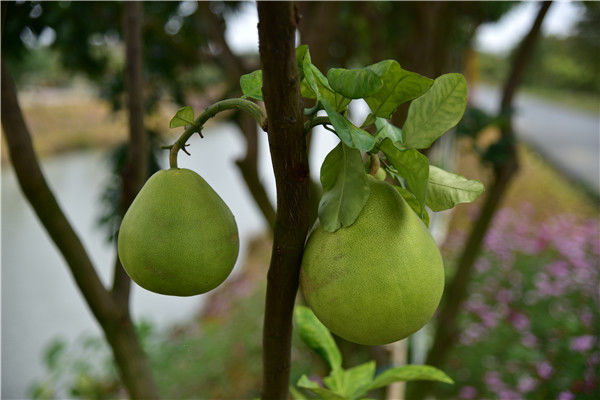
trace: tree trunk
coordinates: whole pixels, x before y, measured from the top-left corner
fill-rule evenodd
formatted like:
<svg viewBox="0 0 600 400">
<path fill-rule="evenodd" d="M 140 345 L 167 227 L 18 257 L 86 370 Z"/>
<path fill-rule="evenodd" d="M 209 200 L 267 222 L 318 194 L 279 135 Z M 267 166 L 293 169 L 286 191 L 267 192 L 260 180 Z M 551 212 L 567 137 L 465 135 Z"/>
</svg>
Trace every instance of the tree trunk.
<svg viewBox="0 0 600 400">
<path fill-rule="evenodd" d="M 120 213 L 122 218 L 145 182 L 148 174 L 148 154 L 149 148 L 148 137 L 144 127 L 143 84 L 142 51 L 142 7 L 140 2 L 125 2 L 124 7 L 123 28 L 125 39 L 125 53 L 126 58 L 125 71 L 125 81 L 129 121 L 129 138 L 127 158 L 125 165 L 121 173 L 121 188 Z M 129 310 L 129 297 L 131 280 L 124 270 L 117 255 L 115 260 L 112 293 L 123 309 Z"/>
<path fill-rule="evenodd" d="M 263 339 L 263 379 L 262 398 L 267 399 L 286 399 L 288 395 L 293 307 L 298 286 L 299 272 L 309 221 L 309 168 L 300 97 L 300 91 L 294 45 L 296 21 L 293 3 L 285 2 L 258 2 L 259 30 L 259 48 L 263 71 L 263 93 L 268 119 L 268 137 L 277 188 L 277 212 L 274 230 L 274 239 L 271 262 L 268 273 Z"/>
<path fill-rule="evenodd" d="M 439 310 L 436 323 L 436 328 L 433 345 L 428 354 L 426 363 L 433 366 L 442 367 L 450 350 L 458 338 L 457 318 L 462 304 L 467 297 L 467 291 L 473 272 L 473 267 L 481 249 L 481 245 L 510 182 L 518 170 L 518 159 L 515 135 L 512 126 L 511 118 L 501 130 L 501 136 L 499 140 L 506 143 L 505 160 L 494 168 L 494 180 L 492 185 L 489 189 L 478 219 L 472 229 L 458 262 L 458 267 L 453 279 L 447 286 L 445 291 L 444 300 Z M 515 93 L 520 83 L 520 79 L 539 36 L 543 20 L 551 4 L 550 0 L 546 1 L 541 6 L 530 30 L 519 46 L 504 88 L 500 113 L 506 116 L 511 108 Z M 417 382 L 412 385 L 411 398 L 420 399 L 424 398 L 432 386 L 423 382 Z"/>
</svg>

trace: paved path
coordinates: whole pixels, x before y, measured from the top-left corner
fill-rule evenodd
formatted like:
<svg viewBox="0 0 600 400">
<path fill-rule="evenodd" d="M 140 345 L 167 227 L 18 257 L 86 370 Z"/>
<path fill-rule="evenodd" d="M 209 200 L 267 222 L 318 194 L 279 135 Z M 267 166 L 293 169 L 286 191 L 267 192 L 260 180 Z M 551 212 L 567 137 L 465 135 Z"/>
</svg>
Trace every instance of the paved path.
<svg viewBox="0 0 600 400">
<path fill-rule="evenodd" d="M 590 187 L 600 194 L 600 105 L 598 114 L 579 111 L 521 93 L 516 99 L 515 129 L 519 137 L 532 145 L 546 156 L 554 164 L 568 175 Z M 474 103 L 485 110 L 493 112 L 497 111 L 500 99 L 500 92 L 497 88 L 480 85 L 472 91 Z"/>
</svg>

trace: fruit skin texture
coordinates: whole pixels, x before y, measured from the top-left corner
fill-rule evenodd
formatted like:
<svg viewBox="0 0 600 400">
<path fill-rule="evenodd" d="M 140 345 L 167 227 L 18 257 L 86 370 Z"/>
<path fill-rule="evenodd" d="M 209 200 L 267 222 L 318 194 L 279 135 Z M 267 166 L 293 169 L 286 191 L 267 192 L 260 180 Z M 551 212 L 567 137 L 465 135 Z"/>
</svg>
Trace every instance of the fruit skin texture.
<svg viewBox="0 0 600 400">
<path fill-rule="evenodd" d="M 442 257 L 436 244 L 426 227 L 395 189 L 387 183 L 369 177 L 371 193 L 367 202 L 354 224 L 331 233 L 318 226 L 311 234 L 306 245 L 300 273 L 300 283 L 306 301 L 320 321 L 330 330 L 346 340 L 365 345 L 380 345 L 403 339 L 423 327 L 433 315 L 440 301 L 444 285 L 444 274 Z"/>
<path fill-rule="evenodd" d="M 216 287 L 225 280 L 233 268 L 239 252 L 239 239 L 235 219 L 229 208 L 205 180 L 193 171 L 186 169 L 170 169 L 157 172 L 147 181 L 131 205 L 123 219 L 118 238 L 118 251 L 121 262 L 129 276 L 138 284 L 148 290 L 165 295 L 188 296 L 204 293 Z"/>
</svg>

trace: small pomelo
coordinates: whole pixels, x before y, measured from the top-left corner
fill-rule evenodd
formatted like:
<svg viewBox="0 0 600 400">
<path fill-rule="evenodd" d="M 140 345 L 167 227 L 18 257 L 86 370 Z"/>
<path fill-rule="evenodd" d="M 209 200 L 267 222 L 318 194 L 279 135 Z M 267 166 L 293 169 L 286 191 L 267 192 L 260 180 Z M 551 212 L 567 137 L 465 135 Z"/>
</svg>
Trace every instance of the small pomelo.
<svg viewBox="0 0 600 400">
<path fill-rule="evenodd" d="M 379 168 L 374 176 L 375 176 L 376 179 L 380 181 L 384 181 L 386 179 L 387 175 L 387 174 L 384 168 Z"/>
<path fill-rule="evenodd" d="M 181 296 L 189 296 L 204 293 L 216 287 L 225 280 L 230 273 L 238 256 L 239 244 L 238 232 L 234 217 L 225 203 L 201 176 L 188 169 L 170 169 L 157 172 L 145 184 L 131 205 L 123 219 L 118 237 L 118 251 L 121 262 L 129 276 L 138 284 L 148 290 L 161 294 Z"/>
<path fill-rule="evenodd" d="M 442 258 L 437 245 L 426 227 L 401 196 L 391 185 L 369 176 L 371 192 L 367 202 L 354 224 L 331 233 L 317 226 L 308 239 L 304 253 L 300 275 L 301 287 L 306 301 L 320 321 L 335 334 L 349 341 L 367 345 L 379 345 L 403 339 L 423 327 L 433 315 L 439 303 L 444 288 L 444 274 Z"/>
</svg>

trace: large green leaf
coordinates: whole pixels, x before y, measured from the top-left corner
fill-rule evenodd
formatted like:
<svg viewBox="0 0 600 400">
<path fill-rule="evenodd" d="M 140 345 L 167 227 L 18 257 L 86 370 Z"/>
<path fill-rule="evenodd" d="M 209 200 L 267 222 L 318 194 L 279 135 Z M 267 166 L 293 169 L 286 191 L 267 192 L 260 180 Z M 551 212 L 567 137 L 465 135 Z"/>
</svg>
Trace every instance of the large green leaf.
<svg viewBox="0 0 600 400">
<path fill-rule="evenodd" d="M 387 386 L 391 383 L 398 381 L 407 381 L 422 380 L 437 381 L 452 384 L 455 382 L 442 371 L 433 367 L 425 365 L 407 365 L 390 369 L 376 376 L 369 388 L 371 390 Z"/>
<path fill-rule="evenodd" d="M 462 176 L 454 174 L 434 166 L 429 166 L 429 180 L 427 188 L 427 205 L 434 211 L 439 211 L 449 209 L 460 203 L 468 203 L 474 201 L 485 189 L 483 184 L 477 180 L 469 180 Z"/>
<path fill-rule="evenodd" d="M 304 97 L 316 99 L 322 101 L 326 101 L 335 108 L 336 111 L 342 112 L 346 109 L 351 100 L 336 92 L 332 89 L 326 77 L 312 64 L 305 59 L 304 66 L 305 85 L 301 85 L 301 93 Z"/>
<path fill-rule="evenodd" d="M 372 382 L 376 367 L 374 360 L 346 370 L 339 369 L 341 370 L 332 371 L 330 376 L 324 378 L 325 385 L 335 392 L 350 400 L 360 398 L 366 394 Z"/>
<path fill-rule="evenodd" d="M 331 123 L 340 139 L 348 146 L 364 151 L 368 151 L 372 149 L 376 142 L 376 139 L 364 130 L 359 128 L 354 125 L 345 117 L 338 113 L 330 103 L 326 100 L 322 98 L 321 103 L 328 115 Z"/>
<path fill-rule="evenodd" d="M 329 83 L 333 90 L 348 98 L 357 99 L 366 97 L 374 93 L 382 87 L 383 83 L 380 77 L 374 72 L 367 68 L 354 69 L 332 68 L 327 73 L 327 78 Z"/>
<path fill-rule="evenodd" d="M 423 210 L 413 193 L 399 186 L 394 186 L 407 203 L 416 214 L 422 219 L 426 226 L 429 226 L 429 215 L 427 210 Z"/>
<path fill-rule="evenodd" d="M 403 70 L 396 60 L 385 60 L 367 67 L 367 68 L 376 73 L 382 80 L 383 84 L 379 90 L 366 98 L 365 100 L 371 109 L 373 113 L 382 118 L 389 118 L 399 105 L 418 97 L 427 91 L 434 82 L 430 79 L 409 71 Z"/>
<path fill-rule="evenodd" d="M 381 140 L 385 138 L 389 138 L 395 143 L 402 142 L 402 133 L 401 129 L 390 123 L 385 118 L 377 117 L 375 121 L 375 125 L 377 130 L 375 135 L 376 139 Z"/>
<path fill-rule="evenodd" d="M 410 105 L 406 121 L 403 128 L 404 145 L 409 148 L 421 149 L 430 147 L 435 140 L 457 124 L 465 111 L 467 99 L 467 87 L 465 78 L 459 73 L 449 73 L 436 78 L 430 89 L 422 96 L 413 101 Z"/>
<path fill-rule="evenodd" d="M 329 330 L 322 324 L 308 307 L 297 305 L 294 310 L 294 318 L 297 325 L 297 331 L 300 337 L 309 347 L 317 352 L 326 362 L 333 371 L 341 368 L 342 358 L 339 350 Z"/>
<path fill-rule="evenodd" d="M 262 100 L 262 70 L 257 70 L 247 74 L 240 76 L 240 86 L 244 95 L 253 98 L 257 100 Z"/>
<path fill-rule="evenodd" d="M 192 106 L 185 106 L 180 108 L 173 117 L 170 121 L 169 128 L 174 128 L 182 126 L 191 125 L 194 123 L 194 112 Z"/>
<path fill-rule="evenodd" d="M 310 380 L 305 376 L 307 375 L 303 375 L 297 383 L 297 386 L 303 388 L 307 389 L 318 395 L 320 399 L 325 400 L 347 400 L 343 396 L 339 395 L 328 389 L 322 387 L 316 382 Z"/>
<path fill-rule="evenodd" d="M 326 157 L 321 168 L 321 180 L 323 191 L 319 206 L 319 218 L 321 226 L 327 231 L 333 232 L 340 228 L 352 225 L 358 217 L 367 201 L 370 194 L 370 189 L 364 169 L 360 152 L 347 146 L 343 143 L 339 143 Z"/>
<path fill-rule="evenodd" d="M 402 177 L 405 179 L 407 187 L 415 196 L 418 201 L 422 212 L 418 215 L 423 215 L 427 191 L 427 186 L 429 175 L 429 159 L 425 156 L 415 149 L 401 150 L 397 148 L 389 138 L 385 138 L 380 146 L 380 150 L 384 152 L 387 158 Z"/>
</svg>

